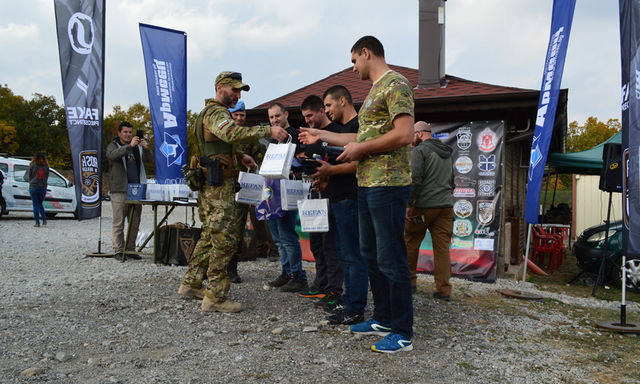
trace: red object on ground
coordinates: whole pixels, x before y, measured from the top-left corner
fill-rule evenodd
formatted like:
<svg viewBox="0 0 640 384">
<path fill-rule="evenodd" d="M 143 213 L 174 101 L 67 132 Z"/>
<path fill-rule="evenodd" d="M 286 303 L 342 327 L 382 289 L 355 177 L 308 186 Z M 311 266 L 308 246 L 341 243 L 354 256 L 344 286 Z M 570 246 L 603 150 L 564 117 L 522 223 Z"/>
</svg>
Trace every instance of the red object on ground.
<svg viewBox="0 0 640 384">
<path fill-rule="evenodd" d="M 302 253 L 302 258 L 304 261 L 315 262 L 315 260 L 313 256 L 313 254 L 310 249 L 310 246 L 309 239 L 306 239 L 300 238 L 299 242 L 300 242 Z"/>
<path fill-rule="evenodd" d="M 548 267 L 549 273 L 553 273 L 554 269 L 559 268 L 562 264 L 563 240 L 561 235 L 552 233 L 548 233 L 539 225 L 533 225 L 533 249 L 531 261 L 542 267 L 544 264 L 545 254 L 549 255 Z"/>
<path fill-rule="evenodd" d="M 542 269 L 539 266 L 532 262 L 532 260 L 528 259 L 527 260 L 527 268 L 533 272 L 539 275 L 548 276 L 548 274 Z M 524 262 L 525 257 L 523 255 L 522 259 Z"/>
</svg>

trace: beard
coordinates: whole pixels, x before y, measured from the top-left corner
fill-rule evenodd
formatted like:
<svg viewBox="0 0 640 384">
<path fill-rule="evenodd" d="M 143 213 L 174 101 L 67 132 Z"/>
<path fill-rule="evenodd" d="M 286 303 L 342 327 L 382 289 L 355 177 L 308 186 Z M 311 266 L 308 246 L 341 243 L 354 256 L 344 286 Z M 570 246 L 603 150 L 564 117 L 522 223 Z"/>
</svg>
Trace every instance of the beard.
<svg viewBox="0 0 640 384">
<path fill-rule="evenodd" d="M 232 94 L 225 92 L 222 95 L 222 103 L 228 107 L 232 108 L 235 107 L 236 103 L 237 103 L 238 99 L 233 96 Z"/>
</svg>

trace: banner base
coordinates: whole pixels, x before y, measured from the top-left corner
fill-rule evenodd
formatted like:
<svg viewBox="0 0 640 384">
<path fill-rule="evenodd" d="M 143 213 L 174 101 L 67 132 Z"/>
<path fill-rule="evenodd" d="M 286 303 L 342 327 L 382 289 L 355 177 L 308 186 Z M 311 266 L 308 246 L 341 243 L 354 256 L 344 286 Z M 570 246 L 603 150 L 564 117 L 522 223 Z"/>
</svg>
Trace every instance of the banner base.
<svg viewBox="0 0 640 384">
<path fill-rule="evenodd" d="M 503 289 L 499 289 L 495 291 L 507 297 L 508 297 L 520 299 L 525 300 L 543 300 L 543 297 L 532 293 L 520 290 Z"/>
<path fill-rule="evenodd" d="M 93 253 L 87 253 L 86 252 L 85 257 L 99 257 L 108 258 L 112 258 L 116 255 L 113 253 L 104 253 L 97 252 Z"/>
<path fill-rule="evenodd" d="M 636 323 L 630 323 L 626 322 L 625 325 L 619 322 L 610 321 L 604 322 L 597 323 L 598 330 L 623 333 L 640 333 L 640 324 Z"/>
</svg>

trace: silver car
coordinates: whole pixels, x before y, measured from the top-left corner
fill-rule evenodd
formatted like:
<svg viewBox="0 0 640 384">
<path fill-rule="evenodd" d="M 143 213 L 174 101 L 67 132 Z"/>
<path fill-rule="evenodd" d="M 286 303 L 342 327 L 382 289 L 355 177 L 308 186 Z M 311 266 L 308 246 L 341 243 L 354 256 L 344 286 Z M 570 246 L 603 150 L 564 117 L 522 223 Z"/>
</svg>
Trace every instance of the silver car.
<svg viewBox="0 0 640 384">
<path fill-rule="evenodd" d="M 2 188 L 2 195 L 6 201 L 6 207 L 7 211 L 19 211 L 30 212 L 33 210 L 32 203 L 29 192 L 29 183 L 23 180 L 24 173 L 28 170 L 30 162 L 24 159 L 2 156 L 0 159 L 0 170 L 4 173 L 5 179 Z M 44 207 L 48 217 L 54 216 L 58 213 L 70 213 L 77 217 L 76 212 L 77 205 L 74 184 L 54 169 L 50 168 L 46 197 L 45 195 Z"/>
</svg>

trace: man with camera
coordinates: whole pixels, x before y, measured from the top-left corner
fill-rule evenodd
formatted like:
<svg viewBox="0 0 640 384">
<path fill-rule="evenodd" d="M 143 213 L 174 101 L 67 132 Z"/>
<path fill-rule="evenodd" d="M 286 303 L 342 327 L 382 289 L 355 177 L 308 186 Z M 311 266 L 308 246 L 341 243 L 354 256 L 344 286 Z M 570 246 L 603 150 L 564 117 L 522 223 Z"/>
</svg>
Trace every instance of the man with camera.
<svg viewBox="0 0 640 384">
<path fill-rule="evenodd" d="M 225 71 L 219 74 L 215 81 L 216 96 L 205 101 L 206 105 L 197 119 L 195 131 L 201 158 L 199 165 L 192 161 L 192 168 L 206 165 L 208 178 L 198 191 L 198 211 L 202 226 L 202 234 L 194 250 L 187 270 L 178 291 L 180 295 L 193 298 L 202 298 L 201 310 L 205 311 L 238 312 L 242 310 L 242 305 L 227 298 L 230 285 L 227 269 L 229 262 L 237 247 L 242 227 L 245 223 L 234 197 L 239 168 L 239 163 L 248 168 L 257 166 L 254 159 L 236 150 L 236 144 L 266 137 L 272 137 L 282 142 L 288 135 L 283 128 L 276 126 L 265 126 L 245 127 L 237 125 L 228 110 L 237 104 L 242 90 L 249 91 L 249 86 L 243 83 L 241 73 Z M 202 288 L 205 274 L 208 282 L 205 289 Z"/>
<path fill-rule="evenodd" d="M 143 162 L 149 162 L 153 160 L 153 155 L 144 137 L 142 130 L 138 130 L 136 136 L 133 136 L 133 127 L 129 122 L 123 121 L 118 125 L 118 136 L 107 146 L 106 156 L 110 163 L 110 181 L 111 201 L 113 213 L 112 238 L 112 247 L 117 259 L 122 257 L 123 251 L 134 251 L 135 243 L 139 228 L 142 205 L 128 205 L 124 203 L 127 197 L 127 185 L 134 183 L 146 183 L 146 174 Z M 130 229 L 128 243 L 124 245 L 124 226 L 125 218 L 129 219 L 130 211 L 134 211 L 129 223 Z M 132 253 L 126 257 L 138 260 L 140 256 Z"/>
</svg>

